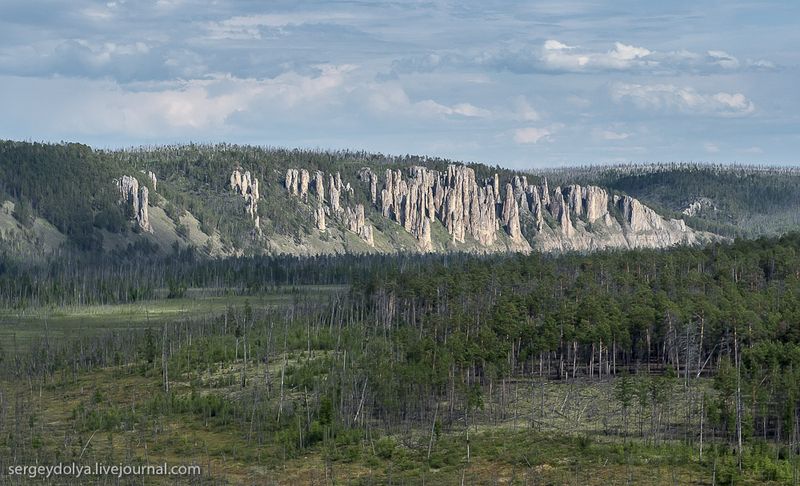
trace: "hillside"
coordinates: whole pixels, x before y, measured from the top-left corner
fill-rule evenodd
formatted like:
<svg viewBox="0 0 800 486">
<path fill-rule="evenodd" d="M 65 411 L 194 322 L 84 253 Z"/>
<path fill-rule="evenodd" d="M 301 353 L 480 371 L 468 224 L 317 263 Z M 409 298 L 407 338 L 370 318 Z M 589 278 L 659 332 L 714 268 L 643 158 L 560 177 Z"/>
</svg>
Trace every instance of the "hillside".
<svg viewBox="0 0 800 486">
<path fill-rule="evenodd" d="M 478 164 L 465 165 L 445 160 L 407 156 L 394 157 L 358 152 L 325 152 L 224 145 L 208 146 L 189 145 L 102 152 L 80 144 L 38 144 L 3 141 L 0 145 L 0 196 L 4 202 L 2 249 L 9 254 L 36 257 L 65 251 L 98 252 L 133 255 L 165 254 L 179 248 L 192 247 L 209 256 L 272 254 L 315 255 L 322 254 L 468 251 L 472 252 L 589 251 L 606 248 L 656 248 L 708 242 L 717 236 L 694 229 L 679 217 L 666 217 L 620 191 L 589 184 L 549 183 L 547 179 Z"/>
<path fill-rule="evenodd" d="M 793 167 L 732 166 L 694 164 L 654 164 L 648 165 L 572 168 L 560 170 L 536 172 L 541 176 L 557 181 L 567 180 L 582 184 L 596 184 L 629 194 L 670 217 L 685 219 L 689 225 L 731 237 L 775 236 L 800 228 L 800 170 Z"/>
</svg>

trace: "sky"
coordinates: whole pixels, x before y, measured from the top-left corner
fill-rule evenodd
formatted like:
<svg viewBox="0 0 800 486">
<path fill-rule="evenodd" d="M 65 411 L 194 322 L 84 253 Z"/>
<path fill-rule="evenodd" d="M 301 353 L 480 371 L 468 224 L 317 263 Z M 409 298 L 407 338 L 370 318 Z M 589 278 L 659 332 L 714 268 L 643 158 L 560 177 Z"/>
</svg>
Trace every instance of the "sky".
<svg viewBox="0 0 800 486">
<path fill-rule="evenodd" d="M 365 150 L 387 154 L 421 154 L 523 169 L 571 165 L 683 161 L 800 165 L 800 3 L 796 1 L 740 1 L 552 0 L 525 2 L 485 1 L 298 1 L 122 0 L 106 1 L 0 0 L 0 139 L 81 142 L 100 148 L 196 142 L 223 142 L 288 147 Z"/>
</svg>

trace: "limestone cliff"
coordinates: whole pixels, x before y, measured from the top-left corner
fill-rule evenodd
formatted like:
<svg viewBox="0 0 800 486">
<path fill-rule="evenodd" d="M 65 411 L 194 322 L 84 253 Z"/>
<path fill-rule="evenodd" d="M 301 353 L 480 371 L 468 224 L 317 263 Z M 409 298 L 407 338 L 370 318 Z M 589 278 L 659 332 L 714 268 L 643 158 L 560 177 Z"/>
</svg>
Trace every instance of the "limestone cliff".
<svg viewBox="0 0 800 486">
<path fill-rule="evenodd" d="M 121 201 L 130 208 L 137 226 L 143 231 L 153 233 L 149 218 L 149 191 L 147 187 L 143 185 L 140 187 L 138 180 L 133 176 L 124 175 L 120 179 L 115 181 L 121 196 Z"/>
<path fill-rule="evenodd" d="M 348 184 L 344 184 L 339 172 L 327 175 L 320 171 L 315 171 L 312 180 L 310 173 L 307 169 L 288 169 L 284 177 L 284 185 L 290 196 L 297 196 L 304 204 L 311 204 L 309 186 L 310 182 L 315 200 L 313 212 L 314 225 L 320 233 L 326 232 L 330 224 L 329 216 L 334 220 L 338 220 L 348 230 L 356 234 L 370 246 L 374 246 L 373 229 L 366 218 L 363 204 L 357 204 L 353 206 L 343 206 L 342 199 L 351 197 L 354 189 Z"/>
<path fill-rule="evenodd" d="M 355 234 L 376 249 L 375 229 L 369 218 L 385 219 L 413 237 L 417 252 L 464 250 L 471 251 L 589 251 L 606 248 L 666 247 L 681 244 L 694 244 L 713 239 L 714 235 L 693 230 L 682 221 L 666 219 L 630 196 L 609 194 L 605 189 L 594 186 L 569 185 L 550 188 L 546 178 L 531 184 L 526 175 L 515 175 L 504 181 L 497 174 L 478 180 L 474 168 L 451 163 L 444 171 L 422 166 L 385 169 L 382 176 L 369 167 L 363 167 L 352 175 L 363 184 L 359 203 L 349 183 L 344 181 L 340 172 L 327 174 L 302 168 L 288 169 L 283 179 L 288 194 L 313 207 L 314 221 L 318 230 L 324 231 L 332 225 Z M 379 233 L 392 244 L 394 240 L 382 229 Z M 391 251 L 393 247 L 383 247 L 380 251 Z M 447 240 L 435 235 L 446 235 Z"/>
<path fill-rule="evenodd" d="M 155 192 L 157 191 L 157 187 L 158 181 L 155 173 L 151 171 L 147 171 L 147 175 L 150 180 L 152 184 L 153 190 Z"/>
<path fill-rule="evenodd" d="M 364 207 L 362 204 L 357 204 L 354 210 L 347 206 L 345 219 L 348 229 L 352 232 L 358 235 L 371 246 L 374 246 L 374 242 L 372 228 L 366 221 Z"/>
<path fill-rule="evenodd" d="M 243 197 L 245 203 L 244 206 L 245 213 L 253 219 L 255 231 L 260 232 L 260 218 L 258 214 L 258 203 L 260 199 L 259 186 L 259 182 L 257 178 L 252 177 L 250 171 L 241 172 L 240 168 L 236 168 L 232 173 L 230 177 L 230 186 L 233 191 Z"/>
</svg>

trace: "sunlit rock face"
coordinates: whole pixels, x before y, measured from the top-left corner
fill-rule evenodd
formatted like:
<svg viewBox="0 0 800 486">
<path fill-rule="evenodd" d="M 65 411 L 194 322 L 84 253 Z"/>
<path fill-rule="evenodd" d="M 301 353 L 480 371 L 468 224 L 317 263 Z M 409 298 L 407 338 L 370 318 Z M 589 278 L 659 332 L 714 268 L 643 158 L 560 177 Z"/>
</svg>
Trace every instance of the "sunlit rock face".
<svg viewBox="0 0 800 486">
<path fill-rule="evenodd" d="M 250 171 L 241 172 L 237 167 L 232 173 L 230 177 L 230 185 L 232 190 L 237 194 L 242 196 L 245 202 L 244 207 L 245 213 L 249 215 L 253 221 L 256 232 L 260 232 L 260 218 L 258 214 L 258 203 L 260 199 L 259 182 L 257 178 L 252 177 Z"/>
<path fill-rule="evenodd" d="M 149 189 L 145 185 L 140 186 L 138 181 L 134 176 L 123 175 L 116 183 L 123 203 L 130 207 L 136 223 L 141 230 L 152 234 L 153 230 L 149 218 Z"/>
<path fill-rule="evenodd" d="M 365 208 L 363 204 L 356 204 L 352 206 L 343 204 L 343 198 L 351 198 L 353 191 L 349 184 L 344 184 L 340 173 L 329 174 L 319 171 L 310 172 L 306 169 L 288 169 L 284 177 L 284 185 L 289 195 L 298 197 L 300 201 L 306 204 L 313 205 L 313 222 L 317 230 L 324 234 L 329 228 L 332 221 L 338 221 L 345 229 L 354 233 L 370 246 L 374 246 L 373 229 L 365 214 Z M 363 177 L 375 177 L 366 172 Z M 373 179 L 377 185 L 377 178 Z"/>
<path fill-rule="evenodd" d="M 444 171 L 422 166 L 384 169 L 382 174 L 367 166 L 355 171 L 354 178 L 363 184 L 362 202 L 355 201 L 350 183 L 344 183 L 340 172 L 328 174 L 301 168 L 287 170 L 284 182 L 288 194 L 307 204 L 312 193 L 316 227 L 322 231 L 334 221 L 344 230 L 354 233 L 371 246 L 375 247 L 375 227 L 370 220 L 396 224 L 413 237 L 417 251 L 453 251 L 463 247 L 469 251 L 589 251 L 606 248 L 662 247 L 700 242 L 710 236 L 687 227 L 682 220 L 668 220 L 630 196 L 610 195 L 604 188 L 574 184 L 550 188 L 546 178 L 531 183 L 527 175 L 515 175 L 504 181 L 497 173 L 479 180 L 473 168 L 450 163 Z"/>
</svg>

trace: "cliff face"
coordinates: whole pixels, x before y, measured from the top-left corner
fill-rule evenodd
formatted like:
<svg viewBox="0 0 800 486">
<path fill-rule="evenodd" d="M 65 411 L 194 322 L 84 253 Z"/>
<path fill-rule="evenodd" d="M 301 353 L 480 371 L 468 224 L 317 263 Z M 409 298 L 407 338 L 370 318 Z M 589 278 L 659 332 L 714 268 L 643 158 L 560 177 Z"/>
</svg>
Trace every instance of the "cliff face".
<svg viewBox="0 0 800 486">
<path fill-rule="evenodd" d="M 288 169 L 284 179 L 284 186 L 290 196 L 295 196 L 303 203 L 313 207 L 312 213 L 314 225 L 321 234 L 327 232 L 332 221 L 336 221 L 349 231 L 357 235 L 370 246 L 374 246 L 373 229 L 366 218 L 363 204 L 343 205 L 343 199 L 350 200 L 353 194 L 353 190 L 349 183 L 344 185 L 339 172 L 327 175 L 320 171 L 315 172 L 312 179 L 309 171 L 305 169 Z M 327 190 L 325 183 L 327 179 Z"/>
<path fill-rule="evenodd" d="M 132 176 L 126 175 L 115 181 L 119 191 L 122 202 L 130 208 L 137 226 L 143 231 L 151 233 L 153 232 L 150 222 L 149 215 L 149 191 L 148 187 L 144 185 L 140 186 L 138 179 Z M 154 173 L 150 172 L 148 176 L 153 183 L 155 189 L 157 181 Z"/>
<path fill-rule="evenodd" d="M 250 171 L 243 172 L 238 168 L 232 172 L 230 179 L 230 187 L 235 193 L 241 195 L 244 200 L 244 211 L 253 220 L 255 233 L 260 233 L 260 217 L 258 214 L 258 203 L 260 199 L 259 186 L 259 182 L 257 178 L 252 177 Z"/>
<path fill-rule="evenodd" d="M 550 189 L 546 179 L 539 184 L 530 184 L 524 175 L 502 182 L 497 174 L 479 181 L 473 169 L 462 165 L 449 165 L 444 172 L 421 166 L 385 170 L 383 177 L 365 166 L 355 175 L 365 189 L 366 205 L 355 203 L 353 189 L 343 181 L 340 173 L 325 175 L 318 171 L 313 178 L 314 202 L 309 199 L 304 169 L 289 169 L 284 177 L 286 190 L 302 202 L 316 207 L 314 221 L 318 230 L 325 231 L 334 220 L 356 235 L 375 248 L 375 231 L 369 220 L 382 224 L 395 224 L 414 238 L 416 251 L 426 252 L 465 249 L 469 251 L 588 251 L 606 248 L 666 247 L 681 244 L 695 244 L 712 239 L 713 235 L 692 230 L 681 220 L 666 219 L 630 196 L 611 195 L 601 187 L 572 185 Z M 446 232 L 448 240 L 433 237 Z"/>
</svg>

